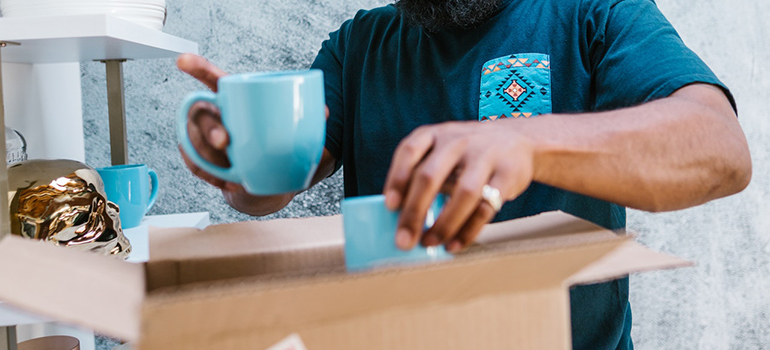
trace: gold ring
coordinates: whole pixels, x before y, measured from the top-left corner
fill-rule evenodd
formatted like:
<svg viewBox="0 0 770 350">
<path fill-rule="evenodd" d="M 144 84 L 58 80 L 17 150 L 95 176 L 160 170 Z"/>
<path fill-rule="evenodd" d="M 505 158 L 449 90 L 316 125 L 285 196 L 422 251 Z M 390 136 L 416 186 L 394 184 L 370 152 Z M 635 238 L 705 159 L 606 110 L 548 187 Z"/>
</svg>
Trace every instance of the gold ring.
<svg viewBox="0 0 770 350">
<path fill-rule="evenodd" d="M 503 200 L 500 191 L 496 188 L 489 185 L 484 185 L 482 192 L 482 199 L 490 205 L 496 212 L 500 211 L 503 205 Z"/>
</svg>

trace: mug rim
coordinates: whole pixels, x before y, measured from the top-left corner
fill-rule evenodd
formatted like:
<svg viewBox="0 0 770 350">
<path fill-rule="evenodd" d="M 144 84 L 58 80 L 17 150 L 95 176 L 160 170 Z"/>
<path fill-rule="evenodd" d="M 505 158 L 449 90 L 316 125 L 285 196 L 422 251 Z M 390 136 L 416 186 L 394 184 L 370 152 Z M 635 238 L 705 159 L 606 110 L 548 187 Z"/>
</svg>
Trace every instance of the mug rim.
<svg viewBox="0 0 770 350">
<path fill-rule="evenodd" d="M 377 195 L 373 195 L 359 196 L 347 198 L 343 199 L 343 206 L 346 204 L 359 204 L 380 203 L 384 203 L 385 196 L 381 194 Z"/>
<path fill-rule="evenodd" d="M 115 165 L 107 167 L 96 168 L 95 170 L 100 171 L 117 171 L 131 169 L 144 168 L 148 166 L 145 164 L 126 164 L 124 165 Z"/>
<path fill-rule="evenodd" d="M 305 70 L 275 71 L 259 72 L 245 73 L 229 75 L 224 77 L 219 80 L 219 84 L 224 83 L 228 84 L 235 83 L 261 83 L 281 81 L 291 81 L 297 78 L 302 78 L 321 77 L 323 72 L 319 69 L 307 69 Z"/>
</svg>

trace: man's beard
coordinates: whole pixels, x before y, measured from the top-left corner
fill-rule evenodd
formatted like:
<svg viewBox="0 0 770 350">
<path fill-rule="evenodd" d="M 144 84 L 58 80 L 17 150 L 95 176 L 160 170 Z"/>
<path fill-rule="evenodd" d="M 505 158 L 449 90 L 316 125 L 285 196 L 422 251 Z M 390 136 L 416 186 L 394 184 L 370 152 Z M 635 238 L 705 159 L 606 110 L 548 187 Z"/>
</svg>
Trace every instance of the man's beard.
<svg viewBox="0 0 770 350">
<path fill-rule="evenodd" d="M 429 32 L 436 32 L 445 29 L 449 29 L 470 28 L 480 23 L 489 17 L 499 6 L 502 0 L 397 0 L 394 5 L 409 23 L 421 26 Z"/>
</svg>

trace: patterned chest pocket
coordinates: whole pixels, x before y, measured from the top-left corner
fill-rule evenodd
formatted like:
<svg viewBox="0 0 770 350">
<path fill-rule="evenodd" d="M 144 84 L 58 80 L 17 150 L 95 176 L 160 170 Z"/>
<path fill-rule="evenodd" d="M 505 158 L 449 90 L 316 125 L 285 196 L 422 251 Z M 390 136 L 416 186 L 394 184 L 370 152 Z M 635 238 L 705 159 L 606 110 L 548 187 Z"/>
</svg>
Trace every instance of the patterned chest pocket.
<svg viewBox="0 0 770 350">
<path fill-rule="evenodd" d="M 483 121 L 521 117 L 528 118 L 543 114 L 552 113 L 550 59 L 547 54 L 526 53 L 524 54 L 516 54 L 495 59 L 485 63 L 482 71 L 479 106 L 479 120 Z"/>
</svg>

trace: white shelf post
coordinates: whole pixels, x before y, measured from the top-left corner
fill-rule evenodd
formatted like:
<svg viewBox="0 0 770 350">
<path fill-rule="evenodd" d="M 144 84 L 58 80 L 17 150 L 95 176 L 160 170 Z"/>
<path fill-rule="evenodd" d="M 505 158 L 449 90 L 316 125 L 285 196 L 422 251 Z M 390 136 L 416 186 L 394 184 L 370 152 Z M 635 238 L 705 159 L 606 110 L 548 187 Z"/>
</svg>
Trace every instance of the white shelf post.
<svg viewBox="0 0 770 350">
<path fill-rule="evenodd" d="M 0 330 L 0 350 L 17 350 L 16 331 L 16 327 L 2 327 Z M 9 205 L 7 200 L 0 200 L 0 241 L 10 232 L 10 220 Z M 0 126 L 5 126 L 5 111 L 2 84 L 2 48 L 11 45 L 18 45 L 17 43 L 9 42 L 0 42 Z M 0 193 L 8 193 L 8 175 L 6 166 L 0 166 Z M 0 133 L 0 155 L 5 155 L 5 132 Z"/>
<path fill-rule="evenodd" d="M 5 235 L 10 234 L 10 219 L 9 204 L 7 200 L 0 200 L 0 239 L 3 239 Z M 0 41 L 0 125 L 4 130 L 5 122 L 5 109 L 3 96 L 2 79 L 2 48 L 13 45 L 18 47 L 19 43 L 12 42 Z M 0 194 L 8 194 L 8 175 L 6 166 L 0 166 Z M 5 162 L 5 132 L 0 133 L 0 153 L 3 157 L 3 162 Z"/>
</svg>

